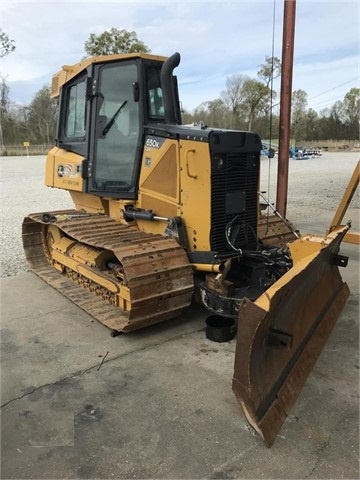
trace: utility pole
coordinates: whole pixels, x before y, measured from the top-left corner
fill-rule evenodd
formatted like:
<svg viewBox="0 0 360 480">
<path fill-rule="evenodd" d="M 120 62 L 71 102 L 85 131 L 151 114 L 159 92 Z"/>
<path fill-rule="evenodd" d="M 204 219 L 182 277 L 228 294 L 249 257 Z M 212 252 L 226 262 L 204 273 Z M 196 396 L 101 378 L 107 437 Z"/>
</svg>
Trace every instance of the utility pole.
<svg viewBox="0 0 360 480">
<path fill-rule="evenodd" d="M 284 0 L 283 36 L 282 51 L 282 59 L 281 80 L 280 103 L 279 140 L 277 186 L 276 208 L 281 215 L 286 218 L 287 197 L 288 189 L 289 154 L 290 136 L 291 114 L 292 79 L 293 73 L 294 40 L 295 24 L 296 0 Z"/>
</svg>

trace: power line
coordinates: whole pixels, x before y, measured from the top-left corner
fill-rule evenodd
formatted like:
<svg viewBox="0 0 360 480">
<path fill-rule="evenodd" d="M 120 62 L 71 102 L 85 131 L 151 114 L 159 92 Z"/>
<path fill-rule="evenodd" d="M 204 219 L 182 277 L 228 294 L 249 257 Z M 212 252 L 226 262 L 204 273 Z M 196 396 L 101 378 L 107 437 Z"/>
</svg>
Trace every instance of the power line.
<svg viewBox="0 0 360 480">
<path fill-rule="evenodd" d="M 334 102 L 336 101 L 344 98 L 344 95 L 339 95 L 341 96 L 334 97 L 330 99 L 326 100 L 323 101 L 319 103 L 315 103 L 311 108 L 318 107 L 316 108 L 321 108 L 323 105 L 325 109 L 325 105 L 326 107 L 330 102 Z"/>
<path fill-rule="evenodd" d="M 354 78 L 345 82 L 330 89 L 312 97 L 308 100 L 311 100 L 325 94 L 330 92 L 334 90 L 352 82 L 360 78 L 360 76 L 358 76 Z"/>
</svg>

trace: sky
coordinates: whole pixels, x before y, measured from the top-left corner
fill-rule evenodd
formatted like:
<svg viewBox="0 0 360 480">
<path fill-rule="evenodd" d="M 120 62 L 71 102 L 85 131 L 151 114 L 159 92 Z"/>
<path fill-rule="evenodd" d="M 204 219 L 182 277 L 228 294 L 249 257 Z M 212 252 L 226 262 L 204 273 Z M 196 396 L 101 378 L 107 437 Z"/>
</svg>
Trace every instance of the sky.
<svg viewBox="0 0 360 480">
<path fill-rule="evenodd" d="M 1 28 L 16 43 L 16 50 L 1 60 L 1 72 L 10 87 L 10 99 L 20 104 L 29 104 L 37 91 L 43 86 L 50 83 L 52 75 L 61 69 L 63 65 L 76 63 L 85 57 L 84 44 L 91 33 L 99 34 L 113 27 L 136 32 L 138 38 L 146 44 L 154 54 L 168 56 L 177 51 L 181 54 L 181 62 L 175 71 L 178 78 L 180 98 L 184 109 L 192 111 L 203 102 L 219 98 L 226 87 L 226 78 L 236 74 L 243 74 L 255 78 L 266 56 L 282 57 L 283 0 L 196 0 L 139 1 L 45 0 L 2 0 L 0 8 Z M 297 0 L 293 76 L 293 90 L 303 89 L 308 95 L 308 106 L 319 112 L 325 108 L 330 107 L 353 87 L 360 87 L 360 2 L 356 0 Z M 274 89 L 280 86 L 274 82 Z"/>
</svg>

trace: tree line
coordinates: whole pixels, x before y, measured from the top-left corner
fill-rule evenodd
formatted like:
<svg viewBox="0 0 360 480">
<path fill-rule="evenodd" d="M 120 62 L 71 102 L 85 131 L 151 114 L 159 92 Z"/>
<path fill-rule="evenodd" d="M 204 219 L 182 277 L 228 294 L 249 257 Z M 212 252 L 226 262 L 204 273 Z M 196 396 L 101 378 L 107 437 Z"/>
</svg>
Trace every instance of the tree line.
<svg viewBox="0 0 360 480">
<path fill-rule="evenodd" d="M 234 74 L 226 78 L 224 90 L 219 93 L 219 97 L 202 103 L 192 111 L 183 110 L 183 123 L 189 124 L 202 122 L 210 127 L 214 127 L 256 131 L 263 138 L 278 138 L 279 122 L 278 92 L 273 89 L 273 82 L 281 74 L 281 63 L 278 58 L 266 56 L 263 64 L 259 66 L 256 79 L 242 74 Z M 331 107 L 318 112 L 308 106 L 308 94 L 303 90 L 295 90 L 292 94 L 291 136 L 298 143 L 325 140 L 359 140 L 360 98 L 360 88 L 351 88 L 342 99 L 334 103 Z M 5 77 L 0 77 L 0 110 L 2 145 L 16 145 L 28 141 L 32 144 L 52 145 L 55 134 L 57 107 L 57 101 L 50 98 L 50 85 L 43 85 L 28 105 L 21 105 L 11 101 L 9 88 Z M 83 48 L 87 56 L 118 53 L 150 52 L 149 48 L 137 38 L 136 33 L 113 28 L 98 35 L 91 33 Z M 0 56 L 9 55 L 15 48 L 15 43 L 4 32 L 0 32 Z"/>
<path fill-rule="evenodd" d="M 308 107 L 308 94 L 303 90 L 295 90 L 292 94 L 291 137 L 299 144 L 306 142 L 314 142 L 322 140 L 339 140 L 360 141 L 360 88 L 351 88 L 345 95 L 343 99 L 335 102 L 331 107 L 321 110 L 319 113 L 313 109 Z M 217 99 L 205 102 L 198 106 L 192 113 L 184 112 L 183 117 L 184 123 L 202 122 L 209 126 L 224 128 L 231 128 L 256 131 L 262 139 L 278 138 L 279 132 L 279 111 L 271 108 L 268 96 L 264 96 L 259 100 L 263 88 L 256 89 L 256 81 L 251 79 L 248 85 L 249 89 L 239 87 L 241 102 L 235 106 L 230 102 L 228 89 Z M 227 83 L 237 84 L 235 76 L 227 78 Z M 270 110 L 273 111 L 270 119 Z"/>
</svg>

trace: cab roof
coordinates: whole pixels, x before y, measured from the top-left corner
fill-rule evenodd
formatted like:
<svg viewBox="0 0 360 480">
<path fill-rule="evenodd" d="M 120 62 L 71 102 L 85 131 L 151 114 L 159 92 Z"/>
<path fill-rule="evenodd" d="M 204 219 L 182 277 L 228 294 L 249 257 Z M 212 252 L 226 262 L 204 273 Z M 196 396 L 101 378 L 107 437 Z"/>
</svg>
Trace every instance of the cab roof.
<svg viewBox="0 0 360 480">
<path fill-rule="evenodd" d="M 86 69 L 90 65 L 98 63 L 104 63 L 118 60 L 122 60 L 136 58 L 140 58 L 164 62 L 167 58 L 167 57 L 144 53 L 126 53 L 122 54 L 104 55 L 90 57 L 82 60 L 74 65 L 64 65 L 60 71 L 53 75 L 51 89 L 51 97 L 56 98 L 59 96 L 61 87 L 70 80 Z"/>
</svg>

